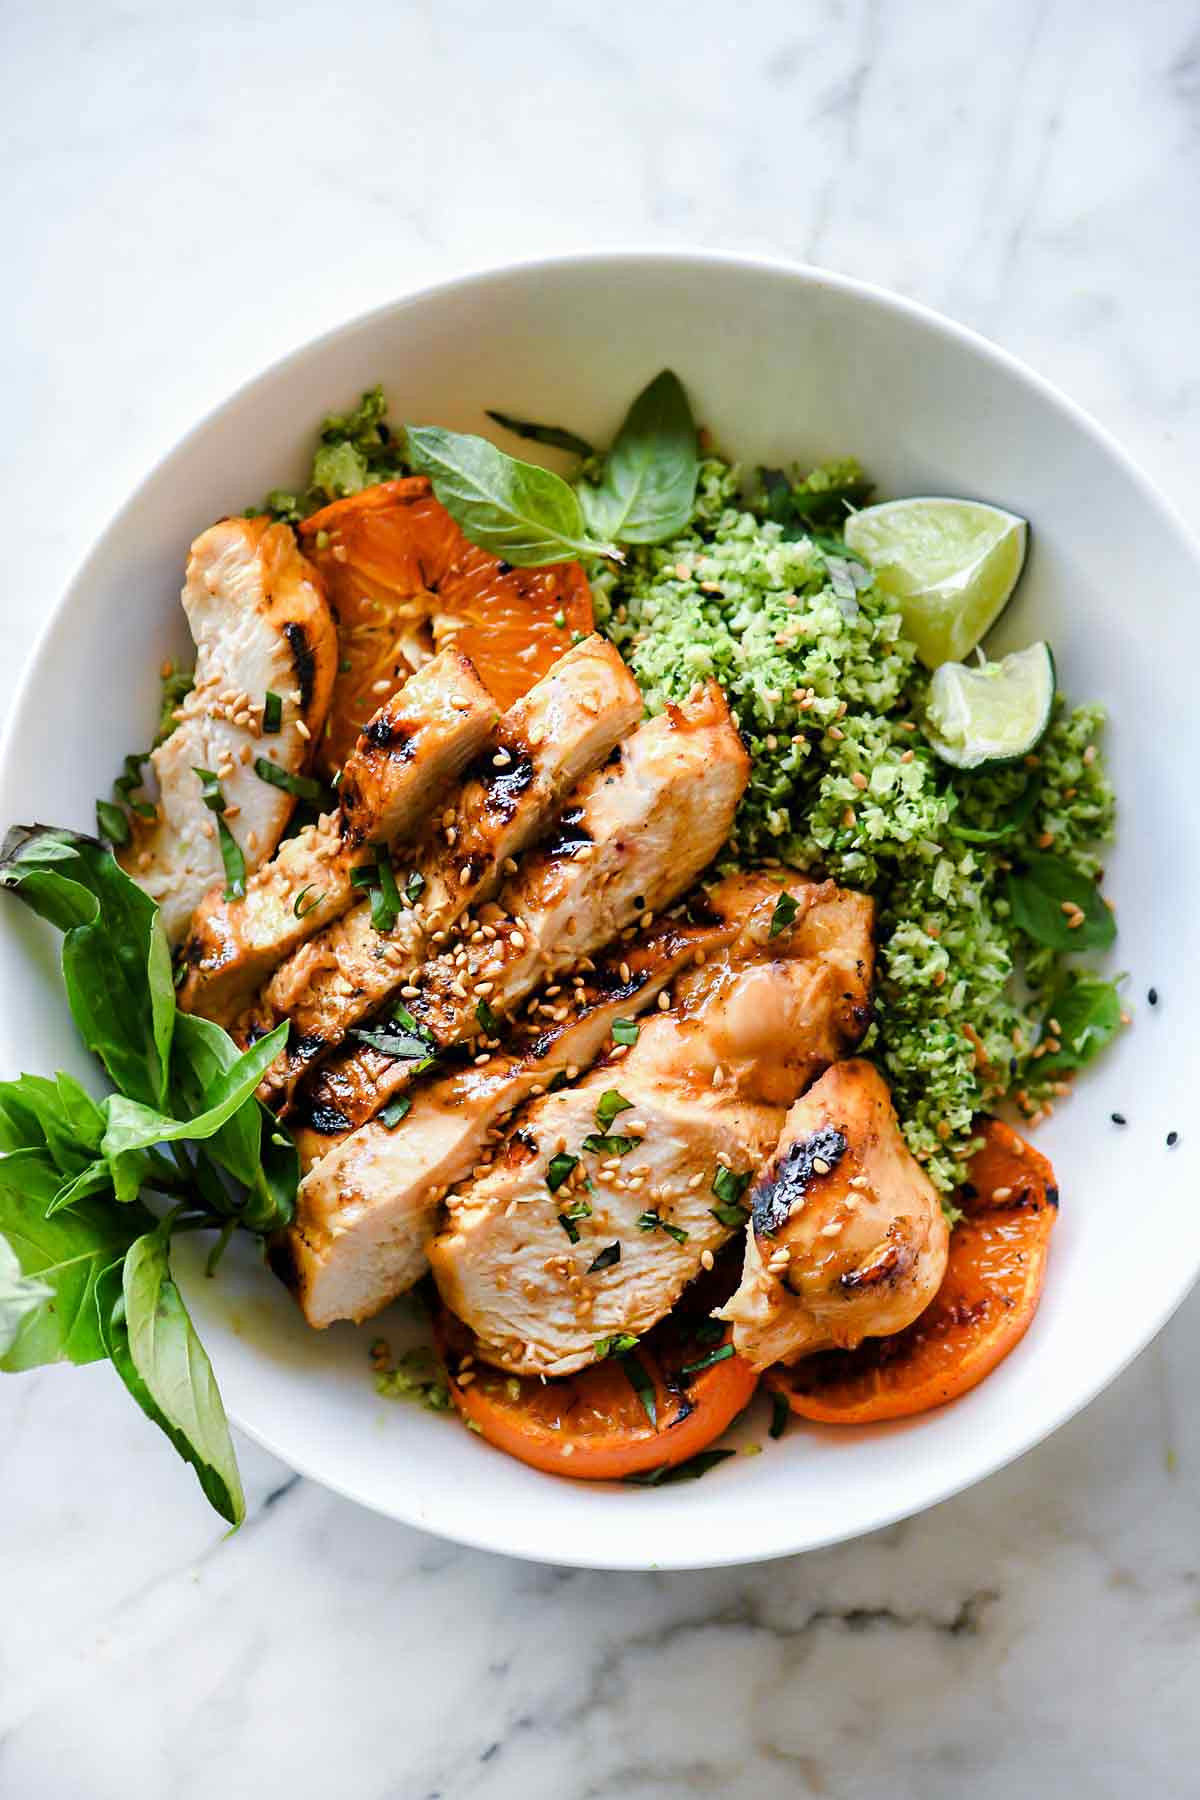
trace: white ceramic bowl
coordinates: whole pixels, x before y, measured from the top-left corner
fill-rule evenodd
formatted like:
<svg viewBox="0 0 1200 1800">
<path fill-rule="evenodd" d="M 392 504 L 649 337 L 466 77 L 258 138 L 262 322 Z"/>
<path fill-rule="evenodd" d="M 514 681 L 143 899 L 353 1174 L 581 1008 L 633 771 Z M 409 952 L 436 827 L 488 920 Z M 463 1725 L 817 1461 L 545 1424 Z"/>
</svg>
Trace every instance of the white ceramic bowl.
<svg viewBox="0 0 1200 1800">
<path fill-rule="evenodd" d="M 1200 893 L 1196 815 L 1188 785 L 1200 753 L 1195 697 L 1200 549 L 1124 454 L 1069 402 L 998 349 L 931 313 L 861 284 L 808 269 L 708 254 L 581 256 L 484 273 L 416 295 L 350 324 L 281 362 L 219 407 L 148 477 L 102 537 L 52 616 L 20 694 L 0 767 L 0 824 L 33 818 L 92 829 L 94 801 L 129 748 L 150 738 L 161 657 L 187 647 L 177 598 L 188 541 L 212 519 L 303 473 L 315 419 L 382 380 L 395 416 L 484 431 L 487 406 L 567 424 L 602 443 L 643 381 L 667 363 L 679 372 L 718 443 L 754 462 L 859 454 L 885 496 L 935 492 L 989 499 L 1033 521 L 1031 565 L 995 639 L 1001 648 L 1049 638 L 1068 694 L 1101 699 L 1113 715 L 1107 748 L 1125 807 L 1107 884 L 1120 909 L 1116 967 L 1127 970 L 1137 1021 L 1038 1137 L 1059 1170 L 1063 1202 L 1043 1302 L 1026 1340 L 984 1385 L 952 1406 L 911 1422 L 850 1432 L 797 1426 L 775 1444 L 756 1415 L 742 1433 L 766 1451 L 728 1463 L 699 1483 L 654 1490 L 574 1483 L 525 1469 L 443 1418 L 375 1397 L 366 1361 L 370 1339 L 396 1322 L 312 1333 L 248 1245 L 226 1259 L 219 1281 L 183 1281 L 234 1421 L 293 1467 L 364 1504 L 457 1541 L 566 1565 L 672 1568 L 740 1562 L 811 1548 L 876 1528 L 960 1490 L 1030 1447 L 1097 1394 L 1164 1323 L 1200 1269 L 1200 1215 L 1195 1182 Z M 84 1069 L 55 974 L 57 940 L 15 905 L 0 906 L 0 1071 Z"/>
</svg>

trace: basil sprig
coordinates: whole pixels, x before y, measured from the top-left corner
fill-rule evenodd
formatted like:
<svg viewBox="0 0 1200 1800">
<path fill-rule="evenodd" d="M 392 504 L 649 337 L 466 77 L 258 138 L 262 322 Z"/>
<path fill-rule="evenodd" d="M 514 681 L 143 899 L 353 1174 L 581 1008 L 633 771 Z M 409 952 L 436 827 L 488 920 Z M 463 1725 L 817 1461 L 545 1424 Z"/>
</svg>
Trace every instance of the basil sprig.
<svg viewBox="0 0 1200 1800">
<path fill-rule="evenodd" d="M 589 529 L 596 535 L 627 544 L 655 544 L 677 535 L 687 526 L 694 508 L 699 469 L 699 453 L 696 429 L 685 390 L 674 372 L 665 369 L 644 388 L 634 401 L 607 456 L 600 484 L 581 482 L 577 488 Z"/>
<path fill-rule="evenodd" d="M 1108 949 L 1116 938 L 1116 922 L 1095 881 L 1080 873 L 1061 856 L 1028 852 L 1008 877 L 1006 889 L 1014 924 L 1037 944 L 1061 952 Z"/>
<path fill-rule="evenodd" d="M 436 497 L 474 543 L 515 566 L 536 567 L 581 556 L 620 556 L 614 545 L 588 530 L 576 492 L 555 473 L 509 456 L 480 436 L 456 433 L 434 426 L 409 425 L 406 429 L 407 453 L 414 469 L 430 478 Z"/>
<path fill-rule="evenodd" d="M 85 1043 L 102 1061 L 117 1091 L 98 1101 L 68 1074 L 0 1082 L 0 1258 L 0 1370 L 22 1370 L 57 1361 L 84 1363 L 108 1358 L 135 1399 L 195 1469 L 202 1487 L 221 1515 L 236 1525 L 245 1512 L 233 1448 L 212 1373 L 170 1272 L 170 1244 L 176 1230 L 217 1229 L 219 1250 L 235 1225 L 265 1237 L 289 1224 L 300 1174 L 292 1141 L 256 1098 L 258 1082 L 287 1039 L 286 1025 L 242 1051 L 210 1021 L 177 1012 L 169 954 L 155 905 L 95 839 L 36 825 L 13 830 L 0 851 L 0 883 L 63 933 L 62 966 L 68 1005 Z M 165 1197 L 172 1208 L 160 1221 L 145 1204 L 147 1194 Z"/>
</svg>

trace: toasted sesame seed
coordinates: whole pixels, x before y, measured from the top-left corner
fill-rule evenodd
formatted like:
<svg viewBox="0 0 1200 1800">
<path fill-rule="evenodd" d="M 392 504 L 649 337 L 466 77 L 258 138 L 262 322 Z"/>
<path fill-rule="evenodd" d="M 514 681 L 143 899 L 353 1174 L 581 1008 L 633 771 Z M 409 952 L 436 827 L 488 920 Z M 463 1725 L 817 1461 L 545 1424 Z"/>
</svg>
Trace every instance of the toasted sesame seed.
<svg viewBox="0 0 1200 1800">
<path fill-rule="evenodd" d="M 819 1235 L 825 1238 L 830 1238 L 839 1234 L 843 1227 L 844 1220 L 834 1219 L 821 1228 Z"/>
<path fill-rule="evenodd" d="M 903 752 L 900 758 L 901 763 L 908 764 L 912 762 L 916 753 L 910 748 Z"/>
<path fill-rule="evenodd" d="M 671 1003 L 671 997 L 668 991 L 665 990 L 658 995 L 657 1004 L 659 1011 L 665 1011 L 670 1009 Z"/>
<path fill-rule="evenodd" d="M 812 1159 L 812 1168 L 817 1174 L 824 1175 L 830 1172 L 831 1166 L 828 1161 L 821 1157 L 817 1156 Z"/>
<path fill-rule="evenodd" d="M 372 683 L 371 692 L 377 695 L 382 695 L 388 693 L 394 684 L 387 678 L 381 678 Z"/>
<path fill-rule="evenodd" d="M 711 1087 L 718 1088 L 724 1084 L 725 1076 L 722 1067 L 718 1064 L 713 1068 L 711 1076 Z"/>
<path fill-rule="evenodd" d="M 996 1187 L 992 1191 L 992 1197 L 995 1201 L 1002 1202 L 1008 1200 L 1011 1196 L 1013 1191 L 1011 1186 Z"/>
<path fill-rule="evenodd" d="M 706 1248 L 701 1251 L 700 1260 L 701 1266 L 706 1272 L 711 1271 L 714 1266 L 715 1260 L 712 1250 Z"/>
<path fill-rule="evenodd" d="M 852 782 L 860 791 L 866 789 L 868 785 L 867 777 L 860 771 L 853 771 L 851 777 Z"/>
</svg>

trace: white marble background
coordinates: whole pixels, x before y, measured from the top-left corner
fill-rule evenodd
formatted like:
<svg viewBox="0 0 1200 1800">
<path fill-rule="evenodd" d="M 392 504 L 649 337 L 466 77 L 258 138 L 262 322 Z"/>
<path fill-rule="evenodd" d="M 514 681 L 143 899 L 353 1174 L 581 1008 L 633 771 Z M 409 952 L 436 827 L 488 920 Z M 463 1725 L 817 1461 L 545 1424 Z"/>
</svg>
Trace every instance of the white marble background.
<svg viewBox="0 0 1200 1800">
<path fill-rule="evenodd" d="M 1192 519 L 1200 524 L 1200 14 L 1191 0 L 963 0 L 955 7 L 873 0 L 481 0 L 147 4 L 147 0 L 0 0 L 0 159 L 4 194 L 0 294 L 0 489 L 5 499 L 0 692 L 8 692 L 38 624 L 91 539 L 136 479 L 198 414 L 266 361 L 344 317 L 457 268 L 542 249 L 633 243 L 762 247 L 867 276 L 954 313 L 1028 358 L 1112 426 Z M 226 1544 L 189 1478 L 102 1369 L 6 1381 L 0 1394 L 0 1789 L 6 1800 L 207 1800 L 211 1795 L 351 1795 L 369 1800 L 584 1800 L 584 1796 L 977 1800 L 1058 1794 L 1191 1796 L 1200 1791 L 1200 1417 L 1190 1401 L 1200 1336 L 1196 1296 L 1131 1371 L 1055 1440 L 968 1495 L 866 1542 L 768 1567 L 666 1577 L 567 1573 L 454 1549 L 335 1500 L 244 1444 L 250 1522 Z"/>
</svg>

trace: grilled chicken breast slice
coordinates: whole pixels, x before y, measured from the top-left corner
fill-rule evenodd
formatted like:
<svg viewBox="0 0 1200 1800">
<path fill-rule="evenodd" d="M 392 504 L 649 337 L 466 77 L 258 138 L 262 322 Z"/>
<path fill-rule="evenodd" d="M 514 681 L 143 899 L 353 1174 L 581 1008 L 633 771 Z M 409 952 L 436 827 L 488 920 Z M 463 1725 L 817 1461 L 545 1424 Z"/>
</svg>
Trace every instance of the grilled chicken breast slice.
<svg viewBox="0 0 1200 1800">
<path fill-rule="evenodd" d="M 257 1032 L 290 1017 L 294 1029 L 292 1045 L 267 1076 L 261 1091 L 264 1099 L 276 1100 L 287 1094 L 312 1063 L 338 1045 L 355 1023 L 405 985 L 430 945 L 471 907 L 489 898 L 502 881 L 505 866 L 528 845 L 586 771 L 604 760 L 642 714 L 641 692 L 617 652 L 603 637 L 592 636 L 573 648 L 500 719 L 494 749 L 484 752 L 457 796 L 414 853 L 413 866 L 421 893 L 387 933 L 374 929 L 369 906 L 362 903 L 286 961 L 269 981 L 251 1024 Z"/>
<path fill-rule="evenodd" d="M 448 1197 L 449 1225 L 429 1246 L 429 1259 L 444 1302 L 476 1333 L 485 1359 L 522 1374 L 568 1375 L 592 1361 L 595 1338 L 626 1332 L 640 1336 L 669 1311 L 687 1285 L 734 1231 L 742 1214 L 734 1196 L 778 1139 L 788 1105 L 829 1058 L 848 1047 L 841 1033 L 864 1028 L 871 961 L 869 901 L 847 911 L 841 923 L 848 940 L 829 963 L 826 948 L 806 956 L 804 931 L 769 935 L 778 890 L 758 904 L 740 943 L 676 984 L 676 1004 L 644 1022 L 636 1045 L 620 1063 L 600 1066 L 574 1088 L 547 1096 L 527 1109 L 492 1169 Z M 568 1180 L 552 1195 L 546 1181 L 554 1157 L 575 1158 Z M 572 1242 L 558 1215 L 574 1201 L 588 1206 Z M 846 1003 L 848 967 L 861 972 L 851 1005 Z"/>
<path fill-rule="evenodd" d="M 344 1137 L 332 1148 L 313 1128 L 299 1134 L 298 1146 L 307 1171 L 299 1191 L 295 1221 L 272 1263 L 290 1281 L 310 1325 L 321 1328 L 342 1317 L 360 1320 L 375 1313 L 418 1280 L 428 1267 L 426 1247 L 437 1226 L 439 1204 L 448 1187 L 491 1158 L 499 1122 L 562 1075 L 575 1075 L 612 1044 L 613 1021 L 642 1013 L 669 981 L 698 955 L 713 955 L 731 940 L 729 926 L 668 922 L 635 948 L 612 954 L 579 979 L 565 1017 L 530 1018 L 513 1034 L 505 1053 L 414 1082 L 410 1111 L 392 1128 L 377 1120 Z"/>
<path fill-rule="evenodd" d="M 347 760 L 338 789 L 339 809 L 282 843 L 275 858 L 250 877 L 244 898 L 226 900 L 223 883 L 210 891 L 197 908 L 182 956 L 188 972 L 178 995 L 181 1007 L 229 1026 L 277 965 L 307 940 L 339 918 L 361 895 L 350 880 L 355 866 L 373 857 L 372 843 L 406 843 L 441 804 L 488 739 L 498 716 L 495 705 L 467 658 L 448 649 L 411 676 L 370 721 Z"/>
<path fill-rule="evenodd" d="M 713 687 L 641 726 L 604 768 L 595 771 L 576 790 L 548 839 L 528 854 L 466 941 L 456 941 L 417 970 L 404 988 L 404 1004 L 439 1050 L 480 1035 L 489 1016 L 506 1017 L 538 986 L 608 944 L 618 933 L 671 904 L 689 886 L 727 838 L 748 774 L 748 760 L 719 690 Z M 317 1072 L 296 1101 L 295 1115 L 349 1128 L 360 1123 L 408 1084 L 415 1064 L 360 1041 Z M 530 1003 L 544 1015 L 557 1010 L 543 994 Z"/>
<path fill-rule="evenodd" d="M 858 1059 L 836 1064 L 791 1108 L 779 1143 L 753 1189 L 742 1282 L 718 1316 L 732 1323 L 735 1347 L 756 1367 L 794 1362 L 816 1350 L 853 1347 L 867 1336 L 888 1336 L 909 1326 L 934 1297 L 946 1272 L 948 1230 L 936 1189 L 904 1143 L 887 1086 L 873 1065 Z"/>
<path fill-rule="evenodd" d="M 294 775 L 302 771 L 324 725 L 337 664 L 336 628 L 320 576 L 299 552 L 291 529 L 266 518 L 232 518 L 212 526 L 192 543 L 181 599 L 197 649 L 195 686 L 179 708 L 176 729 L 150 756 L 158 790 L 157 818 L 150 825 L 134 816 L 131 842 L 120 854 L 121 864 L 159 904 L 161 921 L 172 945 L 180 941 L 199 902 L 224 876 L 216 819 L 204 802 L 197 767 L 218 774 L 226 806 L 225 819 L 251 872 L 272 855 L 296 803 L 292 794 L 259 778 L 252 765 L 261 757 Z M 278 733 L 262 735 L 263 704 L 268 690 L 282 697 L 282 723 Z"/>
</svg>

